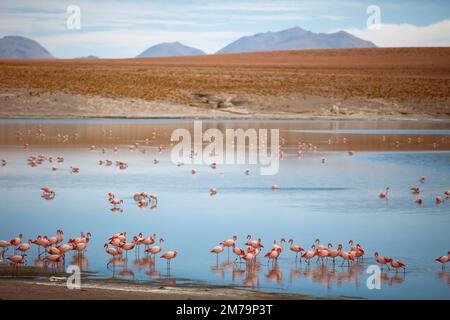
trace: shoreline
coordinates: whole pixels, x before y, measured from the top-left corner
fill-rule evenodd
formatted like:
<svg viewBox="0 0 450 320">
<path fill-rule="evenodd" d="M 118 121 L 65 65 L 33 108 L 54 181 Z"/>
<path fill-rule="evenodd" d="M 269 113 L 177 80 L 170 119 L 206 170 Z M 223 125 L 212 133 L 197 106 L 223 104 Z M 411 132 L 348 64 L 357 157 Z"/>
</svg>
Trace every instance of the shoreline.
<svg viewBox="0 0 450 320">
<path fill-rule="evenodd" d="M 71 290 L 66 287 L 65 280 L 53 282 L 34 279 L 0 279 L 0 300 L 42 300 L 65 299 L 86 300 L 84 299 L 107 300 L 125 299 L 142 300 L 310 300 L 333 299 L 356 299 L 358 298 L 336 297 L 317 297 L 309 295 L 285 293 L 279 293 L 259 291 L 237 287 L 228 286 L 200 285 L 160 285 L 145 283 L 132 282 L 123 280 L 91 279 L 83 279 L 81 285 L 81 289 L 75 289 Z"/>
</svg>

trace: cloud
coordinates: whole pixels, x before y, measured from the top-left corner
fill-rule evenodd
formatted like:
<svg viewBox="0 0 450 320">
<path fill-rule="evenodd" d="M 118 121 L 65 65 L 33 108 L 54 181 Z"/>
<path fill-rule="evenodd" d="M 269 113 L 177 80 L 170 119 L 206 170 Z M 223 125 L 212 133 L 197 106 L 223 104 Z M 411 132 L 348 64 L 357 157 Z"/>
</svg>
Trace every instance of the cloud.
<svg viewBox="0 0 450 320">
<path fill-rule="evenodd" d="M 351 28 L 345 30 L 348 32 L 363 39 L 371 41 L 381 47 L 423 47 L 428 46 L 439 47 L 437 46 L 445 47 L 450 46 L 450 20 L 448 19 L 426 26 L 418 26 L 411 24 L 382 24 L 380 30 L 359 29 Z"/>
</svg>

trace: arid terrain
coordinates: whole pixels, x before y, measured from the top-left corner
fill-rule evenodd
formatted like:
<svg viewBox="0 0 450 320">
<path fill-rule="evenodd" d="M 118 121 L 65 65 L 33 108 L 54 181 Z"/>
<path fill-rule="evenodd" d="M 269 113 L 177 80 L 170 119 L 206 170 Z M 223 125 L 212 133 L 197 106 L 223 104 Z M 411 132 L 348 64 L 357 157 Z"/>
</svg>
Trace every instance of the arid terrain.
<svg viewBox="0 0 450 320">
<path fill-rule="evenodd" d="M 450 48 L 417 48 L 383 49 L 370 49 L 311 50 L 164 58 L 127 59 L 111 60 L 6 60 L 0 61 L 0 117 L 48 117 L 67 118 L 71 117 L 206 118 L 341 119 L 450 119 Z"/>
</svg>

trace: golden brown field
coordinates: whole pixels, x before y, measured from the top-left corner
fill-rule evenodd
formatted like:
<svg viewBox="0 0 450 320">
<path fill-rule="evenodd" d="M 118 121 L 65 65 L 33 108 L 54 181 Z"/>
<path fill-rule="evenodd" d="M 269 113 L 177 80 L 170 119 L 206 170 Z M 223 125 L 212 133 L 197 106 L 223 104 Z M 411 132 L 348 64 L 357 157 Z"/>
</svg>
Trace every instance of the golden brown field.
<svg viewBox="0 0 450 320">
<path fill-rule="evenodd" d="M 384 49 L 371 49 L 310 50 L 183 57 L 172 58 L 31 61 L 7 60 L 0 61 L 0 116 L 35 116 L 56 114 L 63 117 L 66 109 L 57 106 L 71 105 L 66 100 L 71 96 L 113 98 L 98 103 L 98 110 L 78 109 L 76 105 L 70 108 L 70 115 L 90 116 L 121 115 L 150 117 L 165 114 L 175 114 L 180 110 L 179 116 L 207 115 L 213 111 L 217 115 L 244 116 L 261 115 L 280 117 L 375 118 L 379 117 L 450 118 L 450 48 L 416 48 Z M 34 114 L 34 106 L 42 95 L 45 99 Z M 121 99 L 122 103 L 117 107 L 111 101 Z M 73 100 L 72 104 L 84 104 L 83 100 Z M 155 101 L 162 104 L 145 105 L 149 101 Z M 140 107 L 132 107 L 136 101 L 140 103 Z"/>
</svg>

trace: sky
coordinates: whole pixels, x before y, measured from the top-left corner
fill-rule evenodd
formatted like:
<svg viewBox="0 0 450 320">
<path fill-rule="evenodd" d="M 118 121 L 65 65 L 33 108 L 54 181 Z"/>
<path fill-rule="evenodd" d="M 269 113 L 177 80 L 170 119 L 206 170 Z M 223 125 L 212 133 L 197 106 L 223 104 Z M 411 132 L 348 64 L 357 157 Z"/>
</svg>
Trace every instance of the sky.
<svg viewBox="0 0 450 320">
<path fill-rule="evenodd" d="M 99 0 L 94 1 L 82 0 L 24 0 L 18 1 L 0 0 L 0 37 L 8 35 L 18 35 L 32 38 L 40 43 L 57 58 L 72 58 L 91 54 L 104 58 L 118 58 L 135 57 L 150 46 L 163 42 L 171 42 L 178 41 L 186 45 L 198 48 L 208 53 L 213 53 L 243 36 L 270 31 L 278 31 L 296 26 L 315 32 L 327 33 L 344 30 L 382 47 L 421 46 L 450 46 L 450 0 L 400 0 L 396 1 L 374 0 L 226 0 L 219 1 L 193 0 L 143 0 L 113 1 Z M 379 29 L 367 28 L 367 22 L 373 11 L 368 14 L 367 9 L 371 4 L 379 7 Z M 67 22 L 77 21 L 68 9 L 72 4 L 79 8 L 79 28 L 68 28 Z"/>
</svg>

